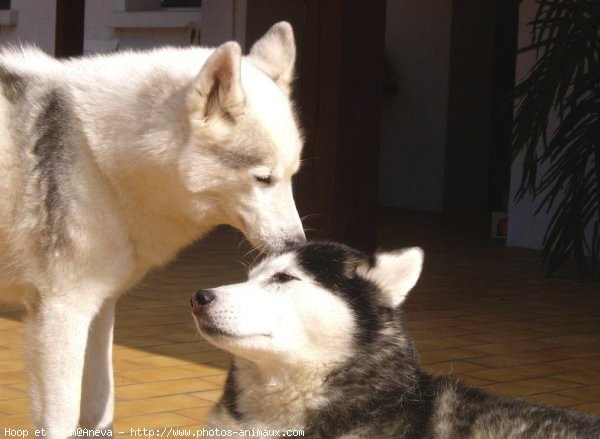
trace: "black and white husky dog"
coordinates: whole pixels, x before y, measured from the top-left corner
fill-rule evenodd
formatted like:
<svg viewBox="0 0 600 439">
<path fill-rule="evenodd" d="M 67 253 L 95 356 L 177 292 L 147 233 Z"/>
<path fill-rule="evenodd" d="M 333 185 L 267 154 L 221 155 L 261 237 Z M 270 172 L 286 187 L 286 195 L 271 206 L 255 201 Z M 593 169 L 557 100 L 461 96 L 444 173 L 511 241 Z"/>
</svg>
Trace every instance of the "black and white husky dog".
<svg viewBox="0 0 600 439">
<path fill-rule="evenodd" d="M 208 424 L 221 429 L 264 431 L 270 435 L 274 430 L 303 429 L 305 438 L 524 438 L 600 438 L 600 419 L 576 413 L 498 397 L 462 385 L 448 378 L 430 376 L 421 369 L 414 346 L 403 327 L 399 307 L 420 276 L 424 254 L 418 247 L 370 256 L 336 243 L 314 242 L 298 246 L 266 259 L 252 270 L 246 282 L 197 292 L 192 297 L 193 314 L 199 332 L 211 343 L 232 353 L 234 358 L 223 396 L 209 417 Z"/>
</svg>

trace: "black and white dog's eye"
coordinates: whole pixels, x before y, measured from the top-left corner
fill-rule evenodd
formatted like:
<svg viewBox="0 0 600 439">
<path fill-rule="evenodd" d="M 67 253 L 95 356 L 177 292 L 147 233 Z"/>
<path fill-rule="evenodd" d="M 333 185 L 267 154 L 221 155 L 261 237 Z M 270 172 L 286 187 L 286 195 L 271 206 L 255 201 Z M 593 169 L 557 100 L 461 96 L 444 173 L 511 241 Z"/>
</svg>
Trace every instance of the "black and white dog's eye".
<svg viewBox="0 0 600 439">
<path fill-rule="evenodd" d="M 285 283 L 294 280 L 298 280 L 300 279 L 296 277 L 287 273 L 282 272 L 278 272 L 272 276 L 271 281 L 275 283 Z"/>
<path fill-rule="evenodd" d="M 272 183 L 272 179 L 270 175 L 266 176 L 255 176 L 255 179 L 259 182 L 266 185 L 271 185 Z"/>
</svg>

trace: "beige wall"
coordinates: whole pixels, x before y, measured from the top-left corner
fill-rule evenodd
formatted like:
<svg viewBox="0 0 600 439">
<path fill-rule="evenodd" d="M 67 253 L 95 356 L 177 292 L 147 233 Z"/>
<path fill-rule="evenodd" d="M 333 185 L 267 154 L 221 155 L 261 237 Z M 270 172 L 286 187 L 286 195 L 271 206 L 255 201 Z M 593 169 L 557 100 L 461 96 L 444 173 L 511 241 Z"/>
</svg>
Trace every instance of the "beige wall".
<svg viewBox="0 0 600 439">
<path fill-rule="evenodd" d="M 202 14 L 199 10 L 145 11 L 124 12 L 119 10 L 125 2 L 121 0 L 86 0 L 84 51 L 90 53 L 130 48 L 146 48 L 165 45 L 188 45 L 190 41 L 190 27 L 200 28 Z M 0 44 L 34 44 L 50 54 L 54 54 L 56 0 L 13 0 L 11 7 L 18 12 L 17 22 L 13 25 L 0 25 Z M 212 28 L 223 26 L 219 18 L 208 15 Z M 208 6 L 221 0 L 205 0 Z M 208 31 L 207 38 L 213 33 Z M 224 2 L 234 0 L 222 0 Z"/>
<path fill-rule="evenodd" d="M 18 17 L 16 25 L 6 26 L 0 26 L 0 45 L 24 43 L 25 44 L 32 44 L 37 46 L 49 54 L 54 55 L 55 40 L 56 0 L 12 0 L 11 9 L 18 11 Z"/>
<path fill-rule="evenodd" d="M 542 247 L 543 238 L 548 222 L 548 215 L 534 216 L 535 204 L 532 198 L 528 196 L 518 203 L 514 200 L 520 181 L 522 169 L 522 156 L 517 158 L 511 169 L 511 184 L 509 202 L 509 224 L 507 245 L 511 247 L 521 247 L 538 249 Z M 537 9 L 537 5 L 534 0 L 523 0 L 520 8 L 519 19 L 519 47 L 523 47 L 531 43 L 531 37 L 530 28 L 527 23 L 531 21 Z M 523 79 L 536 60 L 533 52 L 520 54 L 517 59 L 516 76 L 517 83 Z"/>
<path fill-rule="evenodd" d="M 107 51 L 118 49 L 140 49 L 166 45 L 183 46 L 190 44 L 190 28 L 201 28 L 202 11 L 197 10 L 178 10 L 166 11 L 146 10 L 125 11 L 123 0 L 86 0 L 84 51 L 88 53 Z"/>
<path fill-rule="evenodd" d="M 200 30 L 200 42 L 202 46 L 216 46 L 230 40 L 236 40 L 244 45 L 246 6 L 247 0 L 203 0 L 201 11 L 188 10 L 184 9 L 167 11 L 123 11 L 123 0 L 86 0 L 85 51 L 89 53 L 98 51 L 133 48 L 147 48 L 165 45 L 185 46 L 190 42 L 190 24 Z M 174 23 L 174 26 L 165 26 L 166 21 Z M 162 23 L 162 25 L 146 25 L 153 22 Z"/>
</svg>

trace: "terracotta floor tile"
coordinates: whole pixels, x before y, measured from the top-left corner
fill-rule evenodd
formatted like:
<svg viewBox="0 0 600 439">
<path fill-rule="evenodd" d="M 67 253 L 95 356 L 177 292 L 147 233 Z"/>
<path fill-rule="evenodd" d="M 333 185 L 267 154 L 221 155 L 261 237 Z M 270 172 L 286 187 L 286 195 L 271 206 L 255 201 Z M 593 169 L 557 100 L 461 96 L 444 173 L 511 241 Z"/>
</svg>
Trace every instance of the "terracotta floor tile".
<svg viewBox="0 0 600 439">
<path fill-rule="evenodd" d="M 480 387 L 486 385 L 492 384 L 495 382 L 494 381 L 486 379 L 475 377 L 468 375 L 456 375 L 454 378 L 465 385 L 473 387 Z"/>
<path fill-rule="evenodd" d="M 559 407 L 570 407 L 583 404 L 585 401 L 581 399 L 577 398 L 570 397 L 553 393 L 542 393 L 544 394 L 531 395 L 527 397 L 527 400 L 537 403 L 550 406 Z"/>
<path fill-rule="evenodd" d="M 536 363 L 523 366 L 504 368 L 500 368 L 474 372 L 469 373 L 470 376 L 491 380 L 497 382 L 505 382 L 531 378 L 535 378 L 551 376 L 569 371 L 566 367 L 560 365 L 556 365 L 555 362 L 544 362 L 542 363 Z"/>
<path fill-rule="evenodd" d="M 210 351 L 196 353 L 179 354 L 179 358 L 183 359 L 195 364 L 200 363 L 209 363 L 221 361 L 229 361 L 232 356 L 228 353 L 223 351 L 217 350 Z"/>
<path fill-rule="evenodd" d="M 543 350 L 553 346 L 549 343 L 538 340 L 520 340 L 513 342 L 493 343 L 469 346 L 469 350 L 476 352 L 480 352 L 489 355 L 507 354 L 522 351 L 530 351 Z"/>
<path fill-rule="evenodd" d="M 208 366 L 219 368 L 224 371 L 228 371 L 230 367 L 231 363 L 231 359 L 229 359 L 225 361 L 215 361 L 208 364 Z"/>
<path fill-rule="evenodd" d="M 442 329 L 437 328 L 435 329 L 409 329 L 408 331 L 411 336 L 416 340 L 420 340 L 435 339 L 439 338 L 442 333 L 447 336 L 458 336 L 465 335 L 473 333 L 472 332 L 463 328 L 451 327 L 446 327 Z"/>
<path fill-rule="evenodd" d="M 113 362 L 113 367 L 116 372 L 123 372 L 133 370 L 137 371 L 147 369 L 153 367 L 145 364 L 134 363 L 130 361 L 126 360 L 122 360 L 114 357 Z"/>
<path fill-rule="evenodd" d="M 190 331 L 188 332 L 182 332 L 178 333 L 166 334 L 160 336 L 160 339 L 171 342 L 199 342 L 197 343 L 206 342 L 194 331 Z"/>
<path fill-rule="evenodd" d="M 506 322 L 522 320 L 528 320 L 533 317 L 536 317 L 536 314 L 525 312 L 512 311 L 512 312 L 489 313 L 485 313 L 476 315 L 470 317 L 471 320 L 478 322 L 482 322 L 486 324 L 491 322 L 495 323 L 500 322 Z"/>
<path fill-rule="evenodd" d="M 596 356 L 600 351 L 600 344 L 594 344 L 590 345 L 569 347 L 561 347 L 547 350 L 546 352 L 562 356 L 564 358 L 570 358 L 585 357 Z"/>
<path fill-rule="evenodd" d="M 555 378 L 568 381 L 572 381 L 578 383 L 587 385 L 591 385 L 600 384 L 600 371 L 596 370 L 591 370 L 587 371 L 582 371 L 575 373 L 560 374 L 555 376 Z"/>
<path fill-rule="evenodd" d="M 183 394 L 216 389 L 221 387 L 215 384 L 198 379 L 190 378 L 182 379 L 130 385 L 117 387 L 116 391 L 116 395 L 123 400 L 128 400 L 179 394 Z"/>
<path fill-rule="evenodd" d="M 176 314 L 178 315 L 173 315 L 165 316 L 161 315 L 152 317 L 134 318 L 127 318 L 118 320 L 115 326 L 119 331 L 124 328 L 143 327 L 165 325 L 176 323 L 181 323 L 182 319 L 182 315 Z"/>
<path fill-rule="evenodd" d="M 179 366 L 177 367 L 168 367 L 147 369 L 139 371 L 132 371 L 119 373 L 121 376 L 127 378 L 134 379 L 139 383 L 147 383 L 172 380 L 195 377 L 205 377 L 208 368 L 204 367 L 184 366 Z M 219 369 L 220 372 L 223 372 Z"/>
<path fill-rule="evenodd" d="M 203 380 L 206 381 L 217 384 L 223 387 L 227 379 L 227 374 L 222 374 L 220 375 L 211 376 L 207 377 L 203 377 Z"/>
<path fill-rule="evenodd" d="M 199 398 L 182 394 L 174 395 L 125 401 L 120 401 L 115 404 L 116 417 L 122 417 L 135 416 L 156 413 L 169 412 L 184 409 L 189 409 L 207 406 L 212 407 L 213 403 L 210 401 L 199 400 Z"/>
<path fill-rule="evenodd" d="M 567 347 L 571 347 L 581 345 L 589 345 L 600 344 L 600 333 L 591 333 L 593 334 L 572 335 L 559 337 L 555 337 L 543 339 L 543 341 L 554 344 Z M 600 326 L 600 321 L 598 323 Z"/>
<path fill-rule="evenodd" d="M 132 379 L 130 378 L 123 377 L 120 373 L 115 373 L 114 376 L 115 385 L 118 386 L 123 386 L 133 384 L 137 384 L 141 383 L 141 381 Z"/>
<path fill-rule="evenodd" d="M 115 360 L 128 360 L 145 357 L 149 356 L 148 351 L 138 348 L 134 348 L 120 345 L 116 345 L 113 351 L 113 356 Z"/>
<path fill-rule="evenodd" d="M 178 357 L 174 357 L 163 355 L 155 355 L 153 356 L 147 356 L 142 358 L 138 358 L 127 360 L 131 363 L 149 368 L 177 367 L 188 366 L 194 364 L 193 362 L 182 359 Z"/>
<path fill-rule="evenodd" d="M 458 319 L 450 319 L 446 318 L 444 319 L 434 319 L 424 320 L 418 321 L 406 322 L 406 326 L 409 330 L 430 329 L 446 327 L 453 326 L 459 326 L 464 323 L 470 323 L 464 320 Z"/>
<path fill-rule="evenodd" d="M 23 359 L 23 355 L 20 349 L 6 349 L 0 352 L 0 360 L 3 362 L 20 362 L 24 361 Z"/>
<path fill-rule="evenodd" d="M 24 366 L 22 362 L 18 361 L 3 361 L 1 355 L 0 358 L 0 373 L 5 372 L 11 372 L 22 371 L 25 366 Z"/>
<path fill-rule="evenodd" d="M 5 388 L 14 390 L 19 391 L 23 393 L 27 393 L 27 383 L 25 382 L 18 382 L 14 383 L 11 383 L 4 386 Z"/>
<path fill-rule="evenodd" d="M 553 354 L 546 351 L 538 351 L 536 352 L 521 352 L 509 353 L 502 355 L 487 355 L 471 359 L 470 362 L 491 367 L 509 367 L 529 364 L 540 363 L 556 360 L 563 360 L 565 359 L 564 355 Z"/>
<path fill-rule="evenodd" d="M 173 331 L 178 331 L 177 327 L 171 326 L 166 326 L 150 326 L 127 328 L 117 329 L 116 331 L 125 333 L 126 332 L 128 337 L 132 337 L 147 336 L 145 337 L 154 336 L 158 336 L 166 332 Z"/>
<path fill-rule="evenodd" d="M 482 386 L 486 391 L 506 396 L 515 396 L 524 397 L 531 395 L 542 393 L 552 392 L 561 394 L 560 390 L 568 389 L 581 386 L 575 383 L 549 378 L 535 378 L 537 379 L 522 380 L 498 383 Z"/>
<path fill-rule="evenodd" d="M 194 393 L 191 395 L 196 397 L 207 401 L 218 402 L 220 399 L 223 393 L 221 389 L 217 390 L 213 390 Z"/>
<path fill-rule="evenodd" d="M 0 372 L 0 385 L 9 384 L 13 383 L 26 382 L 27 377 L 24 370 L 18 370 L 14 371 Z"/>
<path fill-rule="evenodd" d="M 600 403 L 596 402 L 594 403 L 584 404 L 571 407 L 570 408 L 570 409 L 584 413 L 585 413 L 598 417 L 600 417 Z"/>
<path fill-rule="evenodd" d="M 582 357 L 571 359 L 557 361 L 556 364 L 563 366 L 568 369 L 572 371 L 579 371 L 600 370 L 600 356 L 595 356 L 593 357 Z"/>
<path fill-rule="evenodd" d="M 12 429 L 26 429 L 30 431 L 29 437 L 33 437 L 33 434 L 31 416 L 27 413 L 22 414 L 17 414 L 0 417 L 1 431 L 4 436 L 4 428 L 8 427 Z"/>
<path fill-rule="evenodd" d="M 160 353 L 166 355 L 170 355 L 184 353 L 182 354 L 193 353 L 197 353 L 209 351 L 214 351 L 214 346 L 210 345 L 206 342 L 202 343 L 198 341 L 182 343 L 172 343 L 154 347 L 153 352 Z"/>
<path fill-rule="evenodd" d="M 0 317 L 0 330 L 15 329 L 17 329 L 21 327 L 20 322 L 8 318 Z"/>
<path fill-rule="evenodd" d="M 27 398 L 21 396 L 21 398 L 2 400 L 0 402 L 0 412 L 10 415 L 17 415 L 27 413 L 29 409 L 29 404 Z"/>
<path fill-rule="evenodd" d="M 600 385 L 587 387 L 562 390 L 555 393 L 562 395 L 574 397 L 591 402 L 600 401 Z"/>
<path fill-rule="evenodd" d="M 0 346 L 1 346 L 3 350 L 8 349 L 18 349 L 22 348 L 22 341 L 20 338 L 14 337 L 16 338 L 8 339 L 1 339 L 0 337 Z M 0 353 L 0 358 L 2 358 L 1 354 Z"/>
<path fill-rule="evenodd" d="M 427 364 L 439 362 L 444 362 L 453 360 L 466 359 L 474 358 L 482 356 L 482 353 L 474 352 L 470 350 L 458 348 L 452 348 L 450 349 L 444 349 L 440 350 L 423 352 L 419 354 L 423 364 Z"/>
<path fill-rule="evenodd" d="M 462 374 L 484 370 L 488 370 L 488 367 L 484 366 L 474 363 L 466 361 L 448 361 L 446 362 L 439 362 L 430 364 L 424 368 L 431 373 L 443 375 Z"/>
<path fill-rule="evenodd" d="M 467 346 L 475 344 L 474 342 L 466 338 L 462 337 L 445 337 L 443 338 L 420 340 L 416 341 L 416 345 L 419 352 L 425 352 L 435 350 L 439 350 L 448 348 L 461 347 Z"/>
<path fill-rule="evenodd" d="M 0 386 L 0 400 L 7 400 L 21 398 L 25 396 L 24 392 L 20 390 L 17 390 L 9 388 L 5 386 Z"/>
<path fill-rule="evenodd" d="M 204 421 L 206 417 L 212 410 L 212 405 L 208 406 L 176 411 L 175 413 L 179 415 L 188 417 L 195 421 Z"/>
</svg>

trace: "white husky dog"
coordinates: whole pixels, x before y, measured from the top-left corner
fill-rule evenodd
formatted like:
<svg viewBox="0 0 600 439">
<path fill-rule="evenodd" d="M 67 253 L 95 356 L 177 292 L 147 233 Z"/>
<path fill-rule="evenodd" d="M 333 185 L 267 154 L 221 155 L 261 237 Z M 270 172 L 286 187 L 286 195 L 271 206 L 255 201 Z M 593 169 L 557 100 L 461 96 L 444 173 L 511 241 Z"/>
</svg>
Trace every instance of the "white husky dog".
<svg viewBox="0 0 600 439">
<path fill-rule="evenodd" d="M 302 143 L 289 98 L 295 58 L 295 45 L 290 24 L 278 23 L 254 45 L 248 57 L 242 57 L 239 45 L 231 41 L 216 49 L 196 48 L 167 48 L 146 52 L 131 52 L 59 62 L 34 49 L 5 49 L 0 54 L 0 300 L 24 303 L 29 311 L 25 324 L 25 346 L 34 424 L 45 428 L 48 437 L 63 437 L 78 426 L 110 429 L 113 417 L 113 385 L 111 351 L 115 300 L 152 268 L 168 262 L 181 249 L 221 223 L 239 228 L 253 245 L 269 251 L 288 243 L 305 239 L 292 194 L 291 179 L 298 169 Z"/>
</svg>

